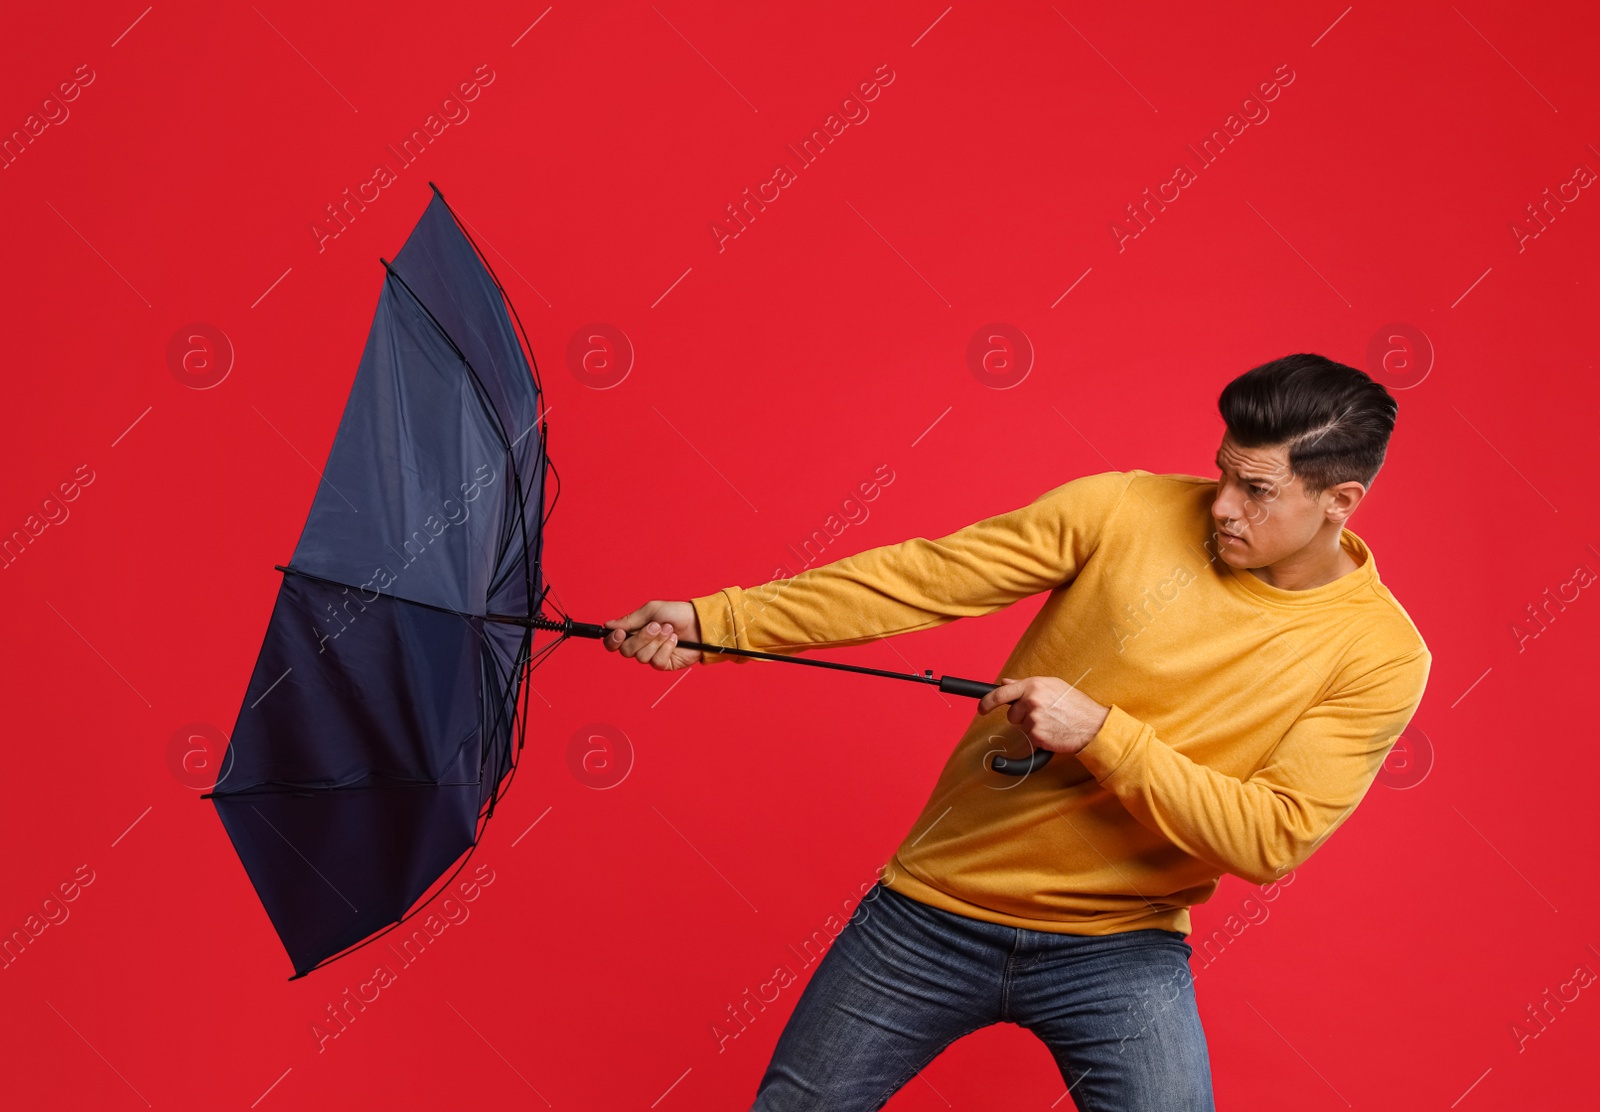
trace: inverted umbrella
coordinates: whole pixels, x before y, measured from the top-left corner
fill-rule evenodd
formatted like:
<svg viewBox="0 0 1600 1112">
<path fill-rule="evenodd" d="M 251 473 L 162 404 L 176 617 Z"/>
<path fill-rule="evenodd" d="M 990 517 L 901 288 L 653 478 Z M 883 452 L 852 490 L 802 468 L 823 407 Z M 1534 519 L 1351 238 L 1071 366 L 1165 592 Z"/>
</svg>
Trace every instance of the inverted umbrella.
<svg viewBox="0 0 1600 1112">
<path fill-rule="evenodd" d="M 287 566 L 216 786 L 207 793 L 300 977 L 414 916 L 467 861 L 513 774 L 527 725 L 526 673 L 566 637 L 603 638 L 604 626 L 574 621 L 553 604 L 541 569 L 544 529 L 560 487 L 548 454 L 542 385 L 519 319 L 497 278 L 435 185 L 433 198 L 387 271 L 367 343 L 303 532 Z M 998 685 L 959 678 L 896 672 L 680 640 L 680 647 L 912 680 L 977 699 Z M 995 770 L 1023 774 L 1043 763 L 1048 751 L 1023 761 L 996 756 Z M 538 652 L 532 650 L 534 630 L 558 634 Z"/>
</svg>

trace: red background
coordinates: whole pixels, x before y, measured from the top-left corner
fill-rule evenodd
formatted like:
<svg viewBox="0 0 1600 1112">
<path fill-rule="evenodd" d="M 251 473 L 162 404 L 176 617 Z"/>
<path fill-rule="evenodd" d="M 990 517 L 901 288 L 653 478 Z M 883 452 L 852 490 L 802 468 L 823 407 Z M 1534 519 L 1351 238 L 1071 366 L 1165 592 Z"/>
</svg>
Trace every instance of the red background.
<svg viewBox="0 0 1600 1112">
<path fill-rule="evenodd" d="M 482 239 L 527 324 L 545 381 L 563 493 L 551 527 L 547 568 L 560 603 L 582 621 L 770 578 L 881 464 L 895 476 L 826 557 L 955 529 L 1108 467 L 1213 475 L 1219 388 L 1256 363 L 1307 349 L 1387 375 L 1402 406 L 1387 466 L 1353 523 L 1434 652 L 1433 679 L 1406 746 L 1354 817 L 1208 965 L 1194 960 L 1221 1108 L 1575 1108 L 1591 1093 L 1600 992 L 1573 979 L 1600 974 L 1594 874 L 1592 694 L 1600 604 L 1591 585 L 1520 644 L 1512 624 L 1600 557 L 1590 469 L 1597 395 L 1590 352 L 1597 201 L 1585 190 L 1520 249 L 1511 224 L 1582 165 L 1600 171 L 1592 8 L 1476 1 L 1395 6 L 970 4 L 818 5 L 337 5 L 11 5 L 1 19 L 0 130 L 18 129 L 83 64 L 95 77 L 0 175 L 7 267 L 3 530 L 21 529 L 80 465 L 95 477 L 0 575 L 6 617 L 3 932 L 21 929 L 83 864 L 94 878 L 0 975 L 0 1084 L 13 1107 L 299 1108 L 509 1106 L 600 1109 L 746 1108 L 800 987 L 791 986 L 720 1050 L 712 1026 L 859 894 L 911 824 L 973 704 L 866 677 L 754 664 L 665 676 L 574 641 L 535 673 L 534 725 L 516 785 L 477 853 L 495 877 L 458 923 L 321 1049 L 311 1025 L 374 964 L 359 956 L 288 984 L 289 964 L 221 828 L 182 764 L 191 723 L 230 730 L 362 350 L 383 274 L 437 184 Z M 1043 1044 L 1000 1025 L 960 1040 L 890 1102 L 893 1109 L 1068 1107 Z M 990 678 L 1040 599 L 986 618 L 828 655 L 880 667 Z M 720 251 L 709 226 L 882 65 L 895 77 L 825 154 Z M 320 251 L 311 226 L 483 64 L 495 75 L 456 123 Z M 1035 353 L 1026 379 L 1000 390 L 969 367 L 968 341 L 994 321 L 1022 331 Z M 602 390 L 568 365 L 568 341 L 597 321 L 621 330 L 634 352 L 627 378 Z M 626 779 L 600 791 L 569 770 L 568 747 L 598 722 L 622 732 L 634 750 Z M 179 381 L 167 345 L 197 321 L 227 336 L 229 374 L 207 390 Z M 1295 77 L 1212 166 L 1188 153 L 1283 64 Z M 1200 177 L 1119 252 L 1111 222 L 1182 160 Z M 1424 335 L 1435 353 L 1426 378 L 1409 386 L 1367 360 L 1370 339 Z M 1197 944 L 1260 893 L 1231 877 L 1195 918 Z M 1580 994 L 1521 1043 L 1511 1024 L 1562 982 Z"/>
</svg>

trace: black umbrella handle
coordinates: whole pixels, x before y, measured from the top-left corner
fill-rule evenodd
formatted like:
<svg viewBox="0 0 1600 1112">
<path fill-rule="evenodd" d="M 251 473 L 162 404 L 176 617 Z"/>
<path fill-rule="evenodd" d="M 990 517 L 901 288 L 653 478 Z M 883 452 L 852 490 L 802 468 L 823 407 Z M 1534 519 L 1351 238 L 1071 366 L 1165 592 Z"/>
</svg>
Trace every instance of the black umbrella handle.
<svg viewBox="0 0 1600 1112">
<path fill-rule="evenodd" d="M 1027 758 L 1013 758 L 997 753 L 991 760 L 991 768 L 995 771 L 1006 775 L 1022 777 L 1038 770 L 1048 763 L 1054 752 L 1046 749 L 1035 749 Z"/>
<path fill-rule="evenodd" d="M 1001 685 L 991 683 L 949 676 L 939 678 L 938 688 L 941 692 L 979 699 Z"/>
<path fill-rule="evenodd" d="M 1010 776 L 1025 776 L 1043 767 L 1052 758 L 1053 750 L 1035 749 L 1027 758 L 1013 758 L 998 753 L 991 758 L 990 766 L 992 770 Z M 938 686 L 941 692 L 966 696 L 980 699 L 1001 685 L 985 682 L 946 676 L 940 678 Z"/>
<path fill-rule="evenodd" d="M 920 673 L 904 673 L 771 653 L 680 640 L 675 643 L 680 648 L 778 661 L 788 663 L 833 669 L 936 685 L 942 693 L 980 699 L 1001 685 L 988 682 L 949 676 L 935 678 L 930 669 Z M 500 615 L 487 615 L 489 620 L 520 624 L 573 636 L 603 640 L 612 630 L 601 625 L 577 622 L 569 618 L 560 621 L 541 617 L 531 619 Z M 1012 758 L 998 753 L 992 758 L 990 767 L 995 771 L 1009 776 L 1025 776 L 1043 767 L 1054 755 L 1051 750 L 1036 749 L 1027 758 Z"/>
</svg>

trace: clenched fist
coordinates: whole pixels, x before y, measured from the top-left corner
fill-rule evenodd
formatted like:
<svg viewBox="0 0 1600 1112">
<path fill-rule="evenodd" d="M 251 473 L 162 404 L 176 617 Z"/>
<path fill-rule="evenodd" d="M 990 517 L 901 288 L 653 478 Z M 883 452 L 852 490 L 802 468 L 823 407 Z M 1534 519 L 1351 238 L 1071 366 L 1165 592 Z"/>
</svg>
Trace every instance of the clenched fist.
<svg viewBox="0 0 1600 1112">
<path fill-rule="evenodd" d="M 1036 748 L 1073 754 L 1093 740 L 1108 716 L 1110 708 L 1099 704 L 1065 681 L 1055 677 L 1036 676 L 1020 679 L 1001 677 L 1001 685 L 984 696 L 979 702 L 977 710 L 982 716 L 1010 703 L 1007 720 L 1020 728 Z"/>
<path fill-rule="evenodd" d="M 677 670 L 698 662 L 702 656 L 701 651 L 676 647 L 680 639 L 698 642 L 701 637 L 693 604 L 687 601 L 652 600 L 629 614 L 604 622 L 603 626 L 613 631 L 603 638 L 602 643 L 607 651 L 616 651 L 663 671 Z"/>
</svg>

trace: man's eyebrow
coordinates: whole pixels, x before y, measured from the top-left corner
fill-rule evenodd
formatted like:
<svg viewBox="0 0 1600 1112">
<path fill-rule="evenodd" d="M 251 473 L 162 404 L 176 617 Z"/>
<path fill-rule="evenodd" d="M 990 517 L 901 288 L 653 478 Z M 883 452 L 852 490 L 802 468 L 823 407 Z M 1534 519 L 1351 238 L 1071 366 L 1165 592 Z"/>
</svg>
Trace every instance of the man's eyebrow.
<svg viewBox="0 0 1600 1112">
<path fill-rule="evenodd" d="M 1258 483 L 1267 485 L 1271 485 L 1273 480 L 1270 477 L 1257 475 L 1246 475 L 1241 473 L 1240 478 L 1247 482 Z M 1214 463 L 1220 471 L 1224 469 L 1220 459 L 1220 449 L 1214 457 Z"/>
</svg>

